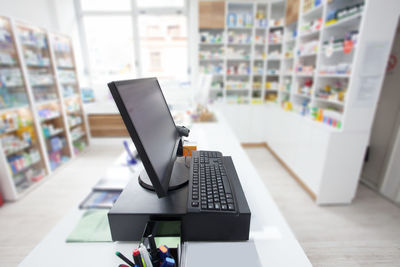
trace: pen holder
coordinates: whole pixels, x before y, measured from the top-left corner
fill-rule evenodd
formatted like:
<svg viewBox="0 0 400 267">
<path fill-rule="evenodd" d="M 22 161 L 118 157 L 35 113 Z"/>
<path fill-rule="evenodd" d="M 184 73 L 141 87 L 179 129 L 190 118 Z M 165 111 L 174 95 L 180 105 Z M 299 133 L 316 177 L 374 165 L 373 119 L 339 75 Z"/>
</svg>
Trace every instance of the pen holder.
<svg viewBox="0 0 400 267">
<path fill-rule="evenodd" d="M 165 244 L 169 249 L 170 255 L 175 259 L 176 267 L 180 266 L 181 244 L 181 221 L 149 221 L 146 225 L 141 240 L 150 253 L 150 247 L 148 237 L 149 235 L 153 235 L 156 243 L 157 248 Z"/>
</svg>

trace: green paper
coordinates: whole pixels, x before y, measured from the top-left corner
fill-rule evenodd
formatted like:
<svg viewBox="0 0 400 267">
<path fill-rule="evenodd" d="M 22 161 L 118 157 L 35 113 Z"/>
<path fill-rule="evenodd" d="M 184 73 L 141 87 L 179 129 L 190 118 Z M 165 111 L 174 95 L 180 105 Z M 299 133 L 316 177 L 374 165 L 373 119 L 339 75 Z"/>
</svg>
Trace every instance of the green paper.
<svg viewBox="0 0 400 267">
<path fill-rule="evenodd" d="M 85 212 L 80 220 L 77 225 L 67 239 L 66 242 L 111 242 L 112 240 L 107 216 L 108 210 L 90 210 Z"/>
<path fill-rule="evenodd" d="M 155 237 L 154 239 L 156 243 L 156 246 L 159 247 L 163 245 L 165 245 L 169 248 L 177 248 L 180 243 L 180 237 Z"/>
</svg>

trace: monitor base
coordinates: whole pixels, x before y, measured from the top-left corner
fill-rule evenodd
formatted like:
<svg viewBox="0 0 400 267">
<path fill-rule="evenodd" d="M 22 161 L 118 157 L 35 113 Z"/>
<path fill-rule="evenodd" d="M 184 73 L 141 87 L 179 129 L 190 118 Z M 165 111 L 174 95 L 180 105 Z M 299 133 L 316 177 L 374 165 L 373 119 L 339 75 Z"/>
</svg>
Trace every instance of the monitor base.
<svg viewBox="0 0 400 267">
<path fill-rule="evenodd" d="M 183 187 L 187 185 L 189 180 L 190 172 L 190 157 L 186 157 L 182 156 L 183 157 L 177 157 L 173 167 L 173 171 L 172 172 L 168 190 L 169 191 L 175 190 Z M 148 190 L 155 191 L 150 179 L 147 174 L 146 170 L 144 168 L 139 175 L 138 180 L 139 184 L 144 188 Z"/>
</svg>

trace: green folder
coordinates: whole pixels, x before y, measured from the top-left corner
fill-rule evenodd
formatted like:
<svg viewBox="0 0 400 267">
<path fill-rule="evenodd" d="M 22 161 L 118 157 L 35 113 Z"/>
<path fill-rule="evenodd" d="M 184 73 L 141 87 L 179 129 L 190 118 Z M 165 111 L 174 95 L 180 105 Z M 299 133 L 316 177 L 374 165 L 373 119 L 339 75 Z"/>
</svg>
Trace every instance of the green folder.
<svg viewBox="0 0 400 267">
<path fill-rule="evenodd" d="M 72 232 L 67 238 L 66 242 L 112 242 L 112 240 L 109 226 L 107 214 L 109 210 L 90 210 L 85 212 L 80 220 Z"/>
</svg>

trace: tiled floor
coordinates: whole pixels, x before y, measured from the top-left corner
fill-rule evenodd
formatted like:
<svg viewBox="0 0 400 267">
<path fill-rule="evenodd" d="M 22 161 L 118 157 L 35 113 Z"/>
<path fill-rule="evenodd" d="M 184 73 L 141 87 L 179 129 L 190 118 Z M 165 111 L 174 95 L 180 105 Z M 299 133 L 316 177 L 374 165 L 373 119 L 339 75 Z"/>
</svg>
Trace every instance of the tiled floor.
<svg viewBox="0 0 400 267">
<path fill-rule="evenodd" d="M 308 195 L 265 148 L 252 148 L 246 150 L 249 156 L 294 233 L 314 266 L 400 266 L 400 208 L 389 202 L 363 185 L 359 186 L 356 198 L 351 205 L 335 206 L 317 206 Z"/>
<path fill-rule="evenodd" d="M 246 150 L 262 178 L 314 266 L 400 266 L 400 209 L 382 198 L 361 185 L 353 205 L 329 207 L 321 207 L 316 205 L 304 191 L 271 155 L 265 148 L 253 148 Z M 59 170 L 44 184 L 16 203 L 7 204 L 0 208 L 0 266 L 16 266 L 57 223 L 67 212 L 76 207 L 87 194 L 98 179 L 122 151 L 121 139 L 96 139 L 87 151 Z"/>
</svg>

